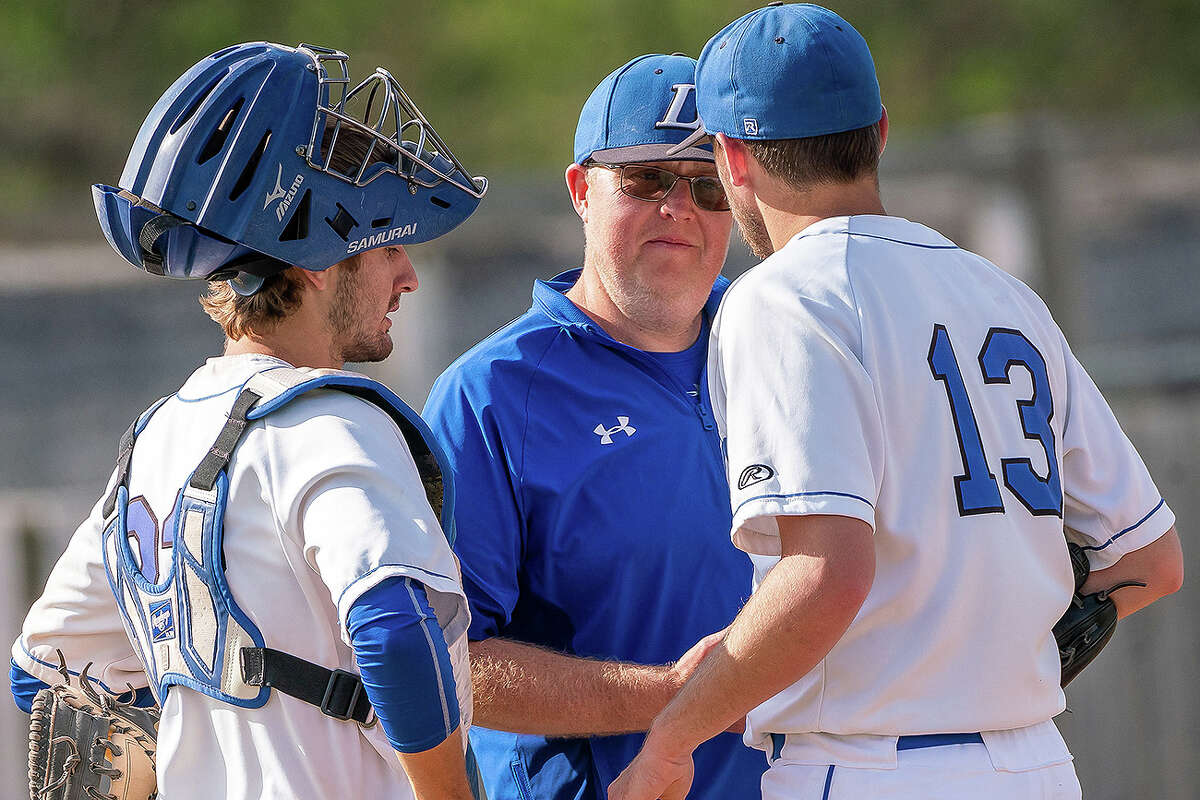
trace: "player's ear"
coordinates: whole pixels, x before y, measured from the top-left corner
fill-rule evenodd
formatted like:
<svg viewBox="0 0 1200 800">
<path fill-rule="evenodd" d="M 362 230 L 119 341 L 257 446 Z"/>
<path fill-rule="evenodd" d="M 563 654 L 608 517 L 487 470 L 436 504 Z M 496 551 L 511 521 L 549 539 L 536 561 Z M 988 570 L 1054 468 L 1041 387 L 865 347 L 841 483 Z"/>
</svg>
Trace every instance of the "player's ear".
<svg viewBox="0 0 1200 800">
<path fill-rule="evenodd" d="M 883 105 L 881 117 L 879 122 L 880 134 L 880 154 L 881 156 L 886 146 L 889 127 L 889 122 L 886 107 Z"/>
<path fill-rule="evenodd" d="M 742 141 L 730 138 L 719 132 L 715 137 L 715 157 L 720 160 L 724 160 L 726 168 L 723 180 L 726 176 L 733 186 L 745 186 L 749 179 L 749 159 L 752 158 L 747 147 Z"/>
<path fill-rule="evenodd" d="M 290 268 L 292 276 L 307 290 L 323 291 L 329 284 L 331 271 L 352 260 L 358 256 L 353 256 L 325 270 L 317 271 L 312 271 L 295 267 Z"/>
<path fill-rule="evenodd" d="M 589 187 L 587 177 L 588 169 L 573 162 L 566 168 L 565 179 L 575 210 L 583 222 L 587 222 L 588 199 L 587 194 Z"/>
</svg>

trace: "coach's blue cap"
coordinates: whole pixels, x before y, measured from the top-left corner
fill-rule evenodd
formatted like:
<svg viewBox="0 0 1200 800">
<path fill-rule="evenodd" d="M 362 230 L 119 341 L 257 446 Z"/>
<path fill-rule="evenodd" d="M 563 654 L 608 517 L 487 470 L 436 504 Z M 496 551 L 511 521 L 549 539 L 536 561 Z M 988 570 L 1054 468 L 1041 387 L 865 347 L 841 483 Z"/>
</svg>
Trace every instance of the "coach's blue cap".
<svg viewBox="0 0 1200 800">
<path fill-rule="evenodd" d="M 872 125 L 881 119 L 882 105 L 873 59 L 864 38 L 840 16 L 816 4 L 773 4 L 740 17 L 722 29 L 705 45 L 697 65 L 697 102 L 704 129 L 710 134 L 721 133 L 736 139 L 765 140 L 804 138 L 848 131 Z"/>
<path fill-rule="evenodd" d="M 690 160 L 713 161 L 711 145 L 690 146 L 668 156 L 668 152 L 700 128 L 695 99 L 695 60 L 681 54 L 666 55 L 654 54 L 637 57 L 608 75 L 596 88 L 585 103 L 578 122 L 574 143 L 574 161 L 581 165 L 589 159 L 612 164 L 666 160 Z"/>
</svg>

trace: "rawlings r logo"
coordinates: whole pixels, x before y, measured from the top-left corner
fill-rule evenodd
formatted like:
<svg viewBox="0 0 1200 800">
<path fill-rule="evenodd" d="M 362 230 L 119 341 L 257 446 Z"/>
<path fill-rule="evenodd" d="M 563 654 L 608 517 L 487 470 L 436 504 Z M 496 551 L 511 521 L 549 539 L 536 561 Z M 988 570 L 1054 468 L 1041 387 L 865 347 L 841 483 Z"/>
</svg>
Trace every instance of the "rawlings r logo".
<svg viewBox="0 0 1200 800">
<path fill-rule="evenodd" d="M 699 128 L 701 122 L 695 110 L 693 110 L 693 120 L 689 122 L 679 119 L 688 98 L 695 90 L 695 84 L 676 84 L 671 87 L 673 94 L 672 101 L 662 120 L 655 122 L 655 128 L 674 128 L 694 131 Z"/>
<path fill-rule="evenodd" d="M 769 466 L 762 464 L 754 464 L 743 470 L 738 481 L 738 489 L 741 490 L 749 486 L 769 479 L 775 475 L 774 470 Z"/>
</svg>

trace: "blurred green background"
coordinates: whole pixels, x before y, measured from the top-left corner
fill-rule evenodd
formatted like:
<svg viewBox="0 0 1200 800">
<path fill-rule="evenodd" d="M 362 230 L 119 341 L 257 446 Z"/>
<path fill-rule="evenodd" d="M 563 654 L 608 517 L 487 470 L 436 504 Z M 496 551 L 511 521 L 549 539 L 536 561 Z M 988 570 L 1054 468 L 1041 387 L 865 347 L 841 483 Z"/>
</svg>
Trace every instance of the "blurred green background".
<svg viewBox="0 0 1200 800">
<path fill-rule="evenodd" d="M 528 307 L 531 281 L 579 264 L 583 237 L 561 183 L 580 107 L 603 75 L 641 53 L 683 51 L 695 57 L 709 35 L 759 2 L 462 0 L 206 2 L 46 0 L 0 6 L 0 431 L 0 562 L 0 640 L 11 641 L 66 539 L 101 491 L 117 439 L 132 417 L 221 348 L 221 335 L 196 304 L 198 285 L 150 278 L 115 257 L 98 232 L 88 186 L 118 180 L 131 142 L 150 106 L 178 74 L 210 52 L 239 41 L 311 42 L 348 51 L 352 78 L 363 78 L 377 63 L 391 70 L 470 171 L 490 177 L 491 187 L 474 219 L 440 241 L 411 248 L 422 286 L 395 321 L 396 352 L 387 362 L 367 368 L 419 408 L 434 377 L 460 352 Z M 1189 539 L 1200 501 L 1200 293 L 1200 0 L 1146 0 L 1138 4 L 1078 0 L 844 0 L 830 5 L 863 32 L 875 56 L 892 130 L 880 173 L 888 211 L 930 224 L 1038 288 L 1177 513 L 1189 571 L 1200 575 L 1200 549 Z M 1200 798 L 1200 580 L 1192 578 L 1180 593 L 1125 622 L 1103 657 L 1071 685 L 1061 724 L 1089 800 Z M 25 757 L 18 746 L 0 761 L 0 796 L 20 797 Z M 0 734 L 20 742 L 27 720 L 0 700 Z M 725 270 L 732 278 L 754 262 L 735 240 Z"/>
<path fill-rule="evenodd" d="M 39 3 L 5 4 L 0 67 L 0 185 L 0 235 L 20 238 L 44 236 L 44 213 L 80 204 L 80 183 L 116 179 L 140 119 L 173 78 L 199 58 L 235 41 L 311 42 L 346 50 L 359 70 L 379 63 L 389 68 L 472 169 L 488 174 L 562 167 L 569 159 L 576 115 L 587 90 L 604 74 L 639 53 L 683 51 L 693 56 L 719 27 L 760 3 L 678 0 L 579 2 L 544 0 L 401 0 L 392 2 L 293 0 L 199 2 L 46 0 Z M 1086 0 L 908 0 L 901 2 L 846 0 L 832 5 L 864 34 L 873 49 L 896 136 L 909 137 L 967 118 L 998 112 L 1048 111 L 1104 124 L 1116 115 L 1160 115 L 1200 107 L 1200 13 L 1195 0 L 1146 0 L 1137 4 Z"/>
</svg>

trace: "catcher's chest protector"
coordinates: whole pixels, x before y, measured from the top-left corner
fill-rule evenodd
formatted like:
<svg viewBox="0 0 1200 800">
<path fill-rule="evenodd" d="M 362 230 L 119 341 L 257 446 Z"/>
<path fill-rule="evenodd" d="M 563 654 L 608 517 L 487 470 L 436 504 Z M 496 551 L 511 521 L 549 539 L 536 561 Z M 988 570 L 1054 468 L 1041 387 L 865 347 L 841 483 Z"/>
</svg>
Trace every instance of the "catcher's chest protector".
<svg viewBox="0 0 1200 800">
<path fill-rule="evenodd" d="M 169 570 L 157 585 L 144 578 L 130 545 L 127 526 L 128 474 L 134 441 L 163 401 L 152 407 L 132 425 L 121 440 L 117 483 L 104 508 L 106 521 L 102 538 L 104 561 L 109 582 L 123 616 L 129 637 L 136 646 L 160 706 L 170 685 L 183 685 L 234 705 L 256 708 L 268 702 L 270 687 L 248 685 L 243 679 L 239 661 L 242 649 L 269 646 L 250 618 L 238 607 L 225 578 L 222 555 L 223 520 L 228 490 L 227 464 L 249 421 L 261 419 L 307 391 L 320 388 L 341 390 L 375 403 L 392 417 L 404 435 L 421 476 L 429 502 L 450 538 L 453 491 L 442 453 L 422 419 L 383 384 L 357 374 L 338 371 L 278 368 L 254 375 L 235 398 L 226 425 L 181 492 L 174 516 L 174 539 Z"/>
</svg>

